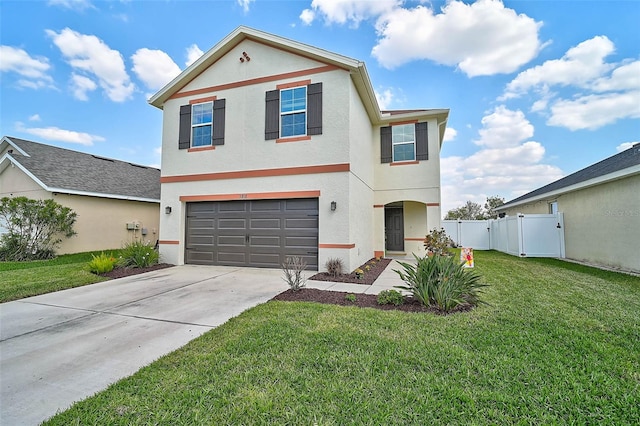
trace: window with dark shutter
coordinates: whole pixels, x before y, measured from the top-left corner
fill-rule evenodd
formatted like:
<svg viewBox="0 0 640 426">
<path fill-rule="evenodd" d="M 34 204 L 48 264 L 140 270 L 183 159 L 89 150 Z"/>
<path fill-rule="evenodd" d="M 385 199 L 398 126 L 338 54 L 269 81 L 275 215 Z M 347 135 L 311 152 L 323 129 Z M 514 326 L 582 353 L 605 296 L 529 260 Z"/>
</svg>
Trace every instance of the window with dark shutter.
<svg viewBox="0 0 640 426">
<path fill-rule="evenodd" d="M 428 160 L 428 139 L 427 122 L 421 122 L 415 124 L 416 150 L 416 160 Z"/>
<path fill-rule="evenodd" d="M 315 83 L 307 85 L 307 136 L 322 134 L 322 83 Z"/>
<path fill-rule="evenodd" d="M 179 133 L 178 149 L 186 149 L 190 148 L 191 134 L 191 105 L 182 105 L 180 108 Z"/>
<path fill-rule="evenodd" d="M 275 90 L 266 92 L 265 124 L 265 140 L 279 139 L 280 114 L 279 97 L 279 90 Z"/>
<path fill-rule="evenodd" d="M 213 126 L 212 145 L 224 145 L 225 123 L 225 113 L 226 99 L 219 99 L 214 101 L 213 108 Z"/>
<path fill-rule="evenodd" d="M 381 127 L 380 130 L 381 154 L 381 163 L 392 163 L 392 135 L 391 126 L 386 127 Z"/>
</svg>

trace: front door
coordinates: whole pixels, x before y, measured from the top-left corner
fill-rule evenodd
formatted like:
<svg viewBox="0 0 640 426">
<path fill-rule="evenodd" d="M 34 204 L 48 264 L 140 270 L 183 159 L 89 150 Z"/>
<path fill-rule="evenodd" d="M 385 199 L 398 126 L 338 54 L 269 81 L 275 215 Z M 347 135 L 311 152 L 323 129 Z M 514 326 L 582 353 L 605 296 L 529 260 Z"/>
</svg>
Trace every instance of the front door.
<svg viewBox="0 0 640 426">
<path fill-rule="evenodd" d="M 395 208 L 385 208 L 385 235 L 386 245 L 385 249 L 388 251 L 404 251 L 404 235 L 403 212 L 403 207 Z"/>
</svg>

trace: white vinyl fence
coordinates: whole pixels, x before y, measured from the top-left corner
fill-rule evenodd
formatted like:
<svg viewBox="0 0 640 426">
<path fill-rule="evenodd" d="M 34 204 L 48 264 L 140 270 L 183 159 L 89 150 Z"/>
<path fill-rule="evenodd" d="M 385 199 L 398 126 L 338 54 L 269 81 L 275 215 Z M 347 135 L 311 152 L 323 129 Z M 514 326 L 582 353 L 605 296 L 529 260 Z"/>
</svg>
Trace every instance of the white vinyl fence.
<svg viewBox="0 0 640 426">
<path fill-rule="evenodd" d="M 555 214 L 520 214 L 499 219 L 481 220 L 477 221 L 467 220 L 442 220 L 442 225 L 447 233 L 458 246 L 484 250 L 493 249 L 513 255 L 523 257 L 548 257 L 565 258 L 565 253 L 563 213 Z"/>
</svg>

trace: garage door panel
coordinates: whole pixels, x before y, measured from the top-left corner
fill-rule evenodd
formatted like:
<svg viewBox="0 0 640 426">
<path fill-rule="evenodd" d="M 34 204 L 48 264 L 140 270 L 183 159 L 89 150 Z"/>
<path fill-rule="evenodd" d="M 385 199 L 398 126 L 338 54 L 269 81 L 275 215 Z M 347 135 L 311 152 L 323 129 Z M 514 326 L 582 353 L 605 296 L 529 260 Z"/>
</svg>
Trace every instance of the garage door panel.
<svg viewBox="0 0 640 426">
<path fill-rule="evenodd" d="M 301 256 L 308 265 L 308 269 L 317 269 L 318 243 L 318 199 L 294 199 L 292 200 L 243 200 L 228 202 L 216 202 L 188 203 L 187 208 L 186 255 L 187 263 L 198 263 L 279 268 L 288 256 Z"/>
</svg>

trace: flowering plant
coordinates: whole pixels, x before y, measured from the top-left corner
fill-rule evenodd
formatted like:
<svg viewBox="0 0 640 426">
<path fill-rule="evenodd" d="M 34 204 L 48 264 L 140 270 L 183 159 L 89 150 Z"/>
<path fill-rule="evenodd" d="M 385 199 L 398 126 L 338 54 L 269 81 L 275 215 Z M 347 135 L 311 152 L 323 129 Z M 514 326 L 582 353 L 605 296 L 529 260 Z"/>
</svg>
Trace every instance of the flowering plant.
<svg viewBox="0 0 640 426">
<path fill-rule="evenodd" d="M 354 271 L 354 272 L 356 276 L 358 279 L 362 279 L 364 276 L 364 271 L 361 269 L 359 268 Z"/>
</svg>

